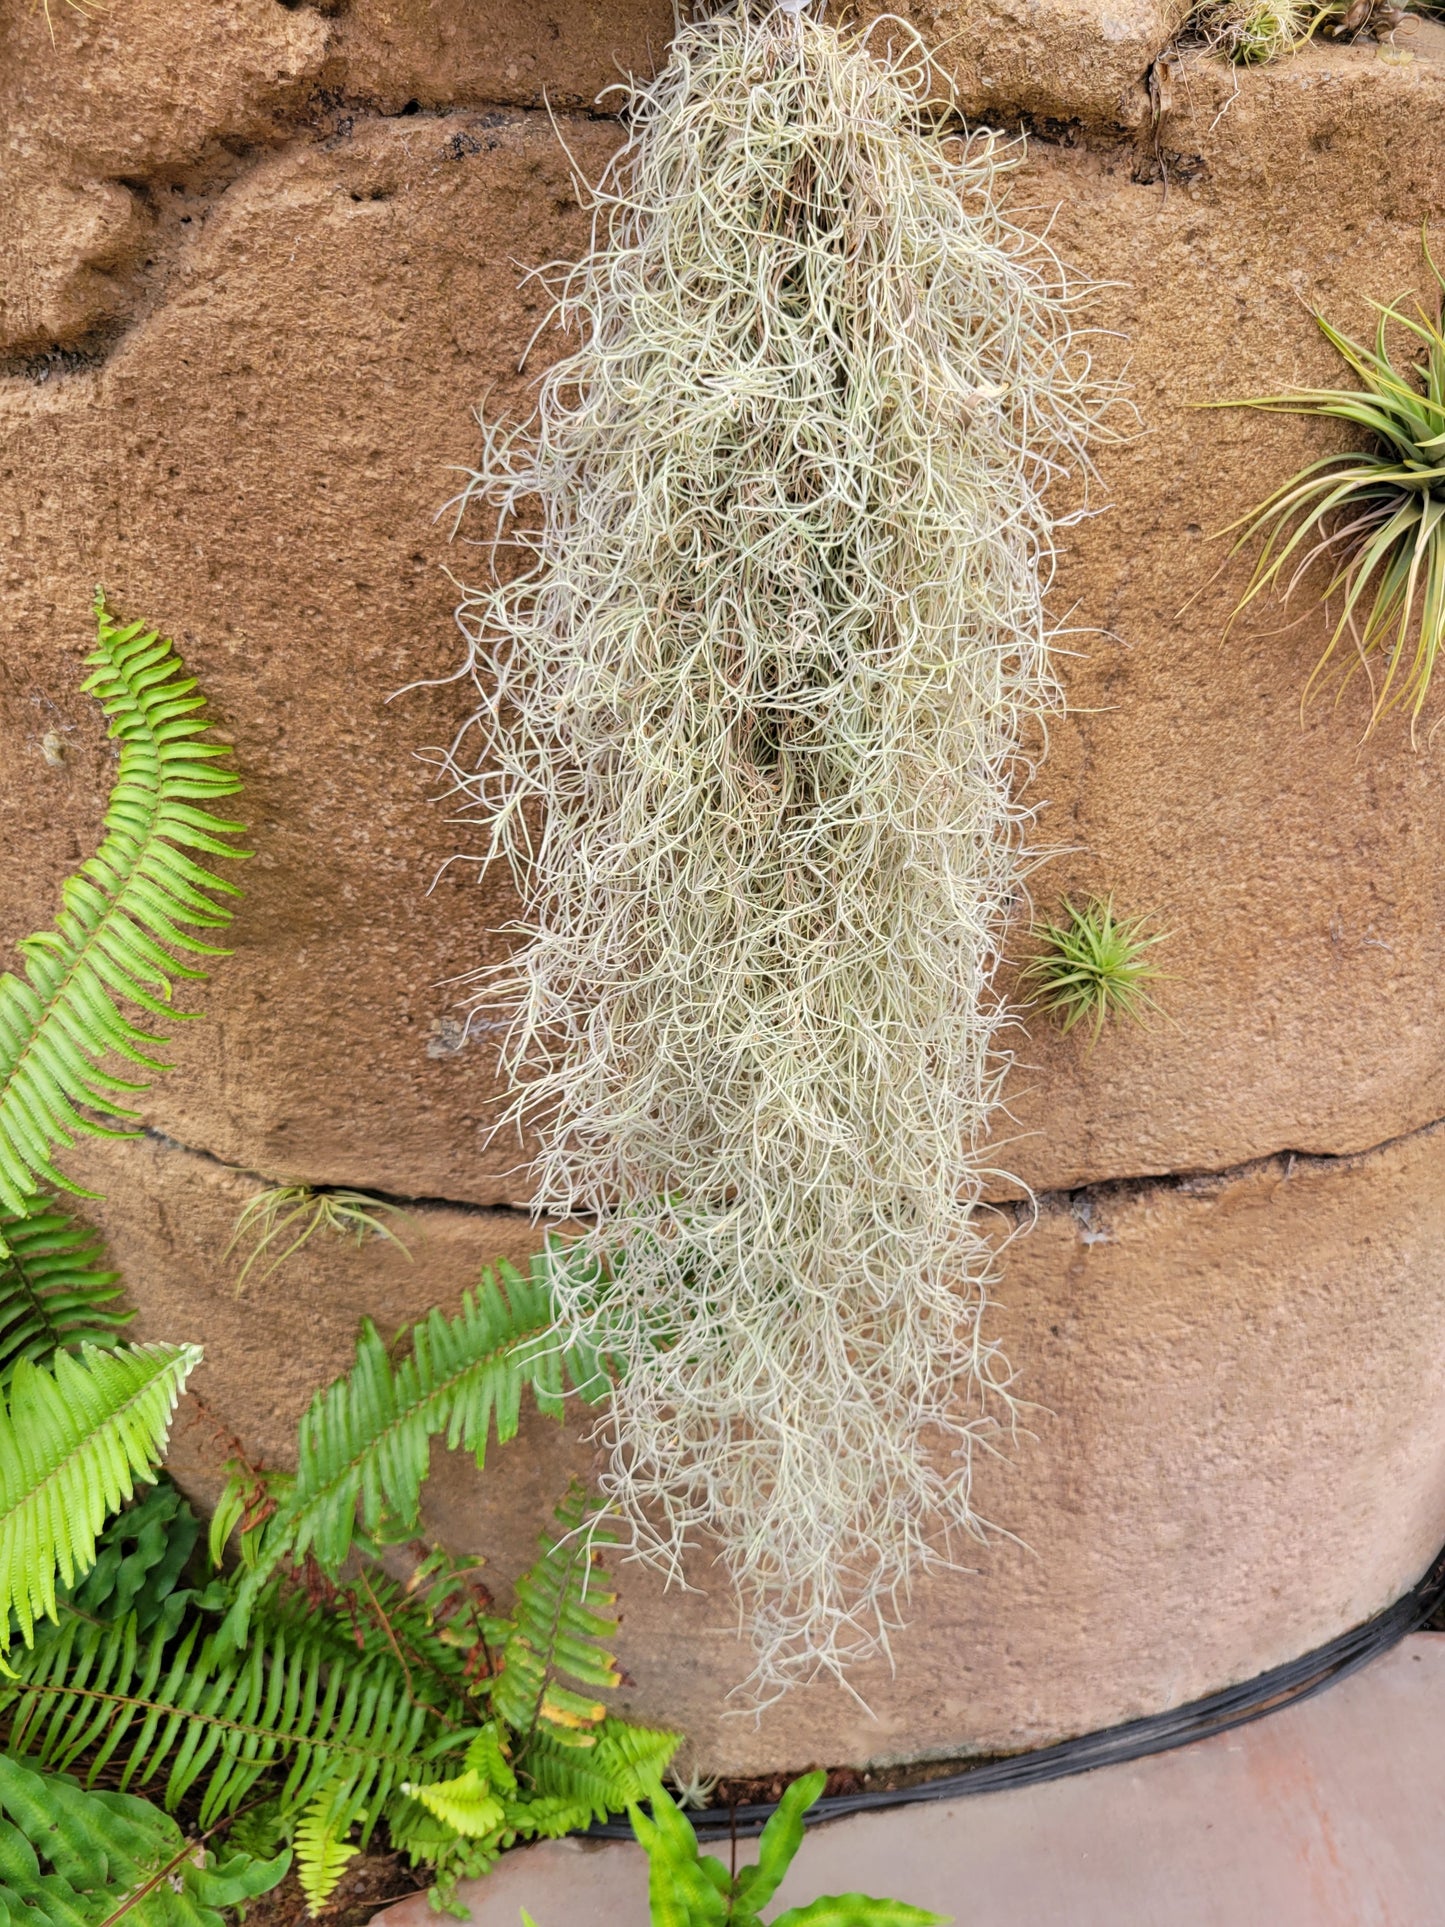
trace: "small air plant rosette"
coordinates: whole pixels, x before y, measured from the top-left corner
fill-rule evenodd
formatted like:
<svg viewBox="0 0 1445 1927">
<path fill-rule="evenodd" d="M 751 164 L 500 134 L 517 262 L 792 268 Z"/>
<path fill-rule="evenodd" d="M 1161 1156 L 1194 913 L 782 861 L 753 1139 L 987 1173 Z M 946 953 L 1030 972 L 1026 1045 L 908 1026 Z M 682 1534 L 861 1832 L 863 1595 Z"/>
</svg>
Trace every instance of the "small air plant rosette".
<svg viewBox="0 0 1445 1927">
<path fill-rule="evenodd" d="M 1425 257 L 1439 289 L 1433 315 L 1418 301 L 1411 313 L 1401 300 L 1371 303 L 1379 316 L 1373 346 L 1358 343 L 1317 314 L 1317 326 L 1361 383 L 1355 389 L 1303 389 L 1209 406 L 1245 407 L 1339 421 L 1356 431 L 1356 445 L 1315 459 L 1225 532 L 1237 535 L 1232 554 L 1259 542 L 1255 567 L 1232 621 L 1268 593 L 1280 590 L 1286 604 L 1324 562 L 1331 570 L 1321 598 L 1340 607 L 1332 634 L 1305 688 L 1304 698 L 1333 680 L 1338 701 L 1357 674 L 1369 681 L 1371 700 L 1366 736 L 1394 709 L 1406 709 L 1413 743 L 1445 636 L 1445 331 L 1442 326 L 1445 281 L 1422 234 Z M 1392 352 L 1392 330 L 1424 351 L 1412 366 L 1399 367 Z"/>
<path fill-rule="evenodd" d="M 1112 896 L 1091 896 L 1078 905 L 1065 898 L 1058 919 L 1036 924 L 1030 933 L 1042 948 L 1020 971 L 1020 986 L 1066 1036 L 1082 1024 L 1088 1031 L 1088 1048 L 1091 1052 L 1108 1022 L 1139 1022 L 1160 1008 L 1147 987 L 1164 977 L 1151 953 L 1171 933 L 1148 930 L 1151 915 L 1117 916 Z"/>
<path fill-rule="evenodd" d="M 1308 38 L 1315 8 L 1303 0 L 1208 0 L 1189 14 L 1188 38 L 1207 52 L 1218 53 L 1237 65 L 1258 65 L 1273 60 Z"/>
<path fill-rule="evenodd" d="M 410 1261 L 411 1255 L 401 1237 L 385 1222 L 386 1216 L 405 1217 L 402 1207 L 372 1195 L 345 1188 L 319 1188 L 305 1184 L 271 1185 L 250 1198 L 238 1213 L 231 1239 L 222 1255 L 226 1259 L 249 1241 L 249 1248 L 238 1269 L 234 1290 L 240 1296 L 253 1269 L 265 1258 L 261 1279 L 269 1278 L 321 1231 L 336 1237 L 350 1237 L 359 1247 L 369 1235 L 387 1240 Z"/>
<path fill-rule="evenodd" d="M 521 572 L 470 592 L 461 608 L 479 702 L 451 765 L 523 892 L 528 939 L 482 995 L 515 1011 L 504 1061 L 541 1143 L 534 1193 L 541 1211 L 594 1224 L 555 1282 L 561 1328 L 618 1361 L 606 1424 L 612 1492 L 670 1574 L 699 1533 L 721 1549 L 754 1639 L 760 1695 L 880 1652 L 916 1571 L 985 1528 L 971 1503 L 970 1456 L 977 1438 L 1009 1420 L 1008 1369 L 981 1323 L 994 1256 L 974 1213 L 983 1182 L 974 1157 L 1002 1075 L 995 968 L 1020 861 L 1022 744 L 1057 699 L 1044 606 L 1056 525 L 1043 491 L 1081 449 L 1102 404 L 1059 263 L 1003 211 L 1003 177 L 1020 153 L 962 128 L 914 31 L 842 32 L 808 12 L 743 0 L 678 33 L 660 76 L 630 93 L 627 146 L 592 195 L 595 245 L 560 281 L 558 317 L 581 344 L 543 377 L 532 423 L 489 427 L 467 498 L 487 508 Z"/>
<path fill-rule="evenodd" d="M 1261 65 L 1303 48 L 1314 39 L 1351 41 L 1367 35 L 1381 41 L 1392 40 L 1398 28 L 1413 15 L 1439 15 L 1439 0 L 1412 0 L 1412 4 L 1398 5 L 1391 0 L 1203 0 L 1189 15 L 1184 37 L 1185 43 L 1222 56 L 1238 66 Z"/>
</svg>

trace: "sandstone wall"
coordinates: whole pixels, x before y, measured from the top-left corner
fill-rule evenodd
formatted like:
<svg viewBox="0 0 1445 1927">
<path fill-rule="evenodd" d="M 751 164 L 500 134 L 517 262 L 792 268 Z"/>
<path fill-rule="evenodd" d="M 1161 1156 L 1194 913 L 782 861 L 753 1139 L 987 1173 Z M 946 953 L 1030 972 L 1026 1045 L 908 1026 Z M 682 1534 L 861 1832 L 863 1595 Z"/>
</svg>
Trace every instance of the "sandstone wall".
<svg viewBox="0 0 1445 1927">
<path fill-rule="evenodd" d="M 1445 1535 L 1441 1118 L 1445 1114 L 1439 753 L 1390 728 L 1362 749 L 1363 696 L 1297 717 L 1322 625 L 1269 612 L 1223 637 L 1238 580 L 1210 535 L 1331 438 L 1325 429 L 1192 405 L 1337 374 L 1308 307 L 1362 327 L 1365 300 L 1420 286 L 1419 223 L 1445 202 L 1445 29 L 1412 26 L 1396 48 L 1317 49 L 1238 81 L 1208 61 L 1186 61 L 1156 126 L 1143 79 L 1179 21 L 1166 7 L 935 3 L 911 14 L 948 52 L 969 111 L 1037 128 L 1017 198 L 1078 268 L 1102 280 L 1100 359 L 1129 366 L 1145 432 L 1099 456 L 1098 515 L 1073 532 L 1055 603 L 1084 627 L 1040 789 L 1042 840 L 1068 849 L 1034 880 L 1039 899 L 1099 886 L 1168 927 L 1169 1021 L 1107 1037 L 1092 1054 L 1035 1026 L 1022 1038 L 998 1160 L 1041 1195 L 1039 1226 L 1008 1249 L 997 1325 L 1039 1410 L 1009 1461 L 986 1470 L 986 1508 L 1019 1539 L 919 1591 L 895 1671 L 858 1682 L 876 1717 L 818 1687 L 753 1723 L 720 1716 L 742 1663 L 725 1590 L 702 1558 L 696 1595 L 664 1601 L 644 1573 L 624 1576 L 636 1709 L 683 1723 L 712 1765 L 762 1766 L 1029 1744 L 1185 1699 L 1281 1661 L 1378 1609 L 1413 1580 Z M 665 52 L 667 0 L 358 0 L 330 15 L 262 0 L 125 0 L 92 18 L 0 0 L 0 568 L 0 943 L 49 919 L 58 880 L 94 843 L 111 761 L 80 683 L 92 584 L 176 635 L 238 753 L 255 850 L 236 946 L 149 1108 L 147 1140 L 77 1156 L 149 1334 L 202 1339 L 209 1355 L 176 1438 L 177 1469 L 206 1492 L 231 1434 L 278 1460 L 309 1392 L 343 1363 L 362 1311 L 390 1326 L 458 1293 L 484 1257 L 529 1246 L 518 1146 L 483 1144 L 497 1102 L 488 1032 L 459 1045 L 452 977 L 501 951 L 506 892 L 444 861 L 459 845 L 417 750 L 448 739 L 462 710 L 456 689 L 392 692 L 456 664 L 448 569 L 480 567 L 433 517 L 478 445 L 471 409 L 526 402 L 516 358 L 543 313 L 518 267 L 577 251 L 587 227 L 556 132 L 591 175 L 620 138 L 596 91 Z M 410 1266 L 385 1247 L 317 1247 L 238 1301 L 219 1255 L 256 1176 L 364 1185 L 419 1201 Z M 586 1443 L 536 1426 L 484 1486 L 448 1467 L 433 1498 L 438 1527 L 510 1568 Z"/>
</svg>

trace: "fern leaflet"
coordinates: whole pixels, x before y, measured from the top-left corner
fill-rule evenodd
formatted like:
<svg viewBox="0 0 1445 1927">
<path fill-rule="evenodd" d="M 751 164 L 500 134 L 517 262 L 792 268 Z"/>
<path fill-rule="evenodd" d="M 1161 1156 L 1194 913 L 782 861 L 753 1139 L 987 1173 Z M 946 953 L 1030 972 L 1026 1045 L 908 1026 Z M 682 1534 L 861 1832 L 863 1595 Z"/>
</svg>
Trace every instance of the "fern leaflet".
<svg viewBox="0 0 1445 1927">
<path fill-rule="evenodd" d="M 60 1351 L 50 1373 L 23 1358 L 16 1363 L 7 1403 L 0 1399 L 0 1651 L 10 1646 L 12 1609 L 28 1646 L 37 1618 L 55 1615 L 57 1570 L 65 1585 L 90 1567 L 103 1521 L 133 1492 L 135 1477 L 146 1477 L 158 1461 L 180 1391 L 201 1355 L 195 1346 L 149 1345 L 106 1352 L 87 1346 L 78 1360 Z"/>
<path fill-rule="evenodd" d="M 19 1214 L 0 1211 L 0 1389 L 6 1385 L 20 1356 L 42 1366 L 60 1349 L 75 1350 L 83 1342 L 106 1348 L 122 1343 L 122 1329 L 136 1314 L 114 1303 L 122 1296 L 117 1273 L 101 1267 L 101 1245 L 95 1234 L 79 1226 L 40 1196 L 31 1196 Z"/>
<path fill-rule="evenodd" d="M 300 1883 L 311 1914 L 315 1915 L 331 1896 L 340 1882 L 347 1864 L 360 1850 L 359 1846 L 348 1842 L 344 1837 L 350 1828 L 340 1826 L 333 1820 L 324 1801 L 318 1801 L 306 1810 L 297 1825 L 294 1842 Z"/>
<path fill-rule="evenodd" d="M 415 1529 L 432 1437 L 444 1437 L 449 1447 L 465 1446 L 482 1466 L 489 1439 L 509 1440 L 517 1430 L 523 1389 L 530 1388 L 541 1411 L 560 1417 L 565 1376 L 587 1398 L 599 1397 L 605 1383 L 594 1356 L 560 1349 L 553 1332 L 548 1253 L 535 1256 L 526 1277 L 506 1262 L 484 1276 L 452 1318 L 437 1309 L 411 1331 L 411 1351 L 396 1365 L 372 1322 L 364 1321 L 352 1370 L 316 1395 L 300 1423 L 298 1472 L 292 1481 L 272 1480 L 277 1510 L 244 1543 L 245 1568 L 225 1636 L 240 1643 L 255 1600 L 283 1558 L 295 1560 L 310 1552 L 324 1571 L 335 1574 L 351 1549 L 359 1515 L 365 1531 Z M 243 1474 L 220 1501 L 224 1517 L 236 1517 L 238 1491 L 249 1482 Z"/>
<path fill-rule="evenodd" d="M 517 1582 L 515 1611 L 492 1692 L 492 1709 L 514 1730 L 529 1737 L 545 1725 L 561 1745 L 591 1746 L 607 1710 L 601 1702 L 562 1684 L 561 1673 L 596 1691 L 612 1690 L 620 1681 L 614 1661 L 596 1642 L 614 1636 L 618 1620 L 608 1611 L 616 1599 L 599 1567 L 599 1545 L 615 1543 L 615 1536 L 595 1517 L 589 1517 L 585 1490 L 575 1485 L 555 1512 L 561 1535 L 541 1538 L 542 1556 Z"/>
<path fill-rule="evenodd" d="M 170 1004 L 172 977 L 200 978 L 205 972 L 175 957 L 225 954 L 186 930 L 218 928 L 231 913 L 209 893 L 238 894 L 236 887 L 203 868 L 188 851 L 234 859 L 246 854 L 221 840 L 242 828 L 201 807 L 240 788 L 237 776 L 214 765 L 230 751 L 202 740 L 204 701 L 169 643 L 139 623 L 118 627 L 97 595 L 98 637 L 86 690 L 99 698 L 121 747 L 119 772 L 105 817 L 106 834 L 95 856 L 64 882 L 56 927 L 21 941 L 25 975 L 0 974 L 0 1208 L 22 1215 L 39 1179 L 75 1192 L 51 1161 L 55 1149 L 69 1147 L 77 1134 L 124 1135 L 84 1114 L 85 1109 L 130 1118 L 123 1102 L 145 1091 L 148 1080 L 124 1079 L 101 1067 L 114 1055 L 150 1074 L 166 1067 L 152 1053 L 165 1039 L 127 1019 L 119 1005 L 129 1003 L 152 1017 L 183 1017 Z"/>
</svg>

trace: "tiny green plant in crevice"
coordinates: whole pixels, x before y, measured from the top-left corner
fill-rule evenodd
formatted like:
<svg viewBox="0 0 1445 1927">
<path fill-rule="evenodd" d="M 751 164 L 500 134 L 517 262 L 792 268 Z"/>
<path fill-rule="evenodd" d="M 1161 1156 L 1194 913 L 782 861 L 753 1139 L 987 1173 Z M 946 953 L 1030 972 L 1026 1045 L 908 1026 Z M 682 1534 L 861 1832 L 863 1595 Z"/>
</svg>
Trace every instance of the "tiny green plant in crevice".
<svg viewBox="0 0 1445 1927">
<path fill-rule="evenodd" d="M 1138 1021 L 1157 1005 L 1145 986 L 1162 976 L 1150 952 L 1154 945 L 1165 940 L 1167 933 L 1147 933 L 1150 916 L 1117 917 L 1112 897 L 1091 897 L 1078 907 L 1065 898 L 1059 919 L 1035 925 L 1031 935 L 1044 947 L 1020 972 L 1020 983 L 1032 993 L 1033 999 L 1067 1034 L 1081 1024 L 1088 1026 L 1091 1048 L 1108 1021 Z"/>
<path fill-rule="evenodd" d="M 406 1244 L 385 1221 L 385 1215 L 405 1216 L 402 1207 L 358 1190 L 297 1185 L 270 1186 L 247 1201 L 237 1216 L 233 1234 L 222 1256 L 227 1257 L 249 1241 L 249 1249 L 237 1273 L 235 1288 L 239 1294 L 254 1266 L 270 1253 L 269 1260 L 260 1276 L 267 1279 L 319 1232 L 353 1239 L 359 1247 L 370 1234 L 388 1240 L 410 1260 Z"/>
<path fill-rule="evenodd" d="M 1256 65 L 1270 61 L 1307 38 L 1314 8 L 1297 0 L 1208 0 L 1191 13 L 1188 24 L 1188 36 L 1206 51 L 1219 53 L 1238 65 Z"/>
<path fill-rule="evenodd" d="M 647 1853 L 649 1866 L 649 1910 L 652 1927 L 763 1927 L 762 1913 L 787 1875 L 804 1837 L 804 1815 L 824 1791 L 827 1774 L 816 1770 L 792 1782 L 763 1830 L 756 1862 L 739 1870 L 701 1852 L 695 1830 L 680 1805 L 664 1793 L 653 1794 L 650 1817 L 635 1806 L 629 1811 L 634 1834 Z M 947 1927 L 948 1918 L 903 1902 L 854 1893 L 821 1897 L 775 1916 L 771 1927 Z"/>
<path fill-rule="evenodd" d="M 1425 240 L 1423 251 L 1439 288 L 1433 315 L 1420 303 L 1409 313 L 1400 301 L 1373 303 L 1378 319 L 1373 346 L 1359 344 L 1317 314 L 1317 325 L 1361 383 L 1354 389 L 1302 389 L 1208 406 L 1252 408 L 1339 421 L 1356 431 L 1365 443 L 1316 458 L 1226 532 L 1238 534 L 1233 553 L 1260 542 L 1253 572 L 1233 620 L 1269 591 L 1282 590 L 1286 603 L 1318 562 L 1332 570 L 1320 593 L 1327 604 L 1339 597 L 1340 612 L 1327 645 L 1306 686 L 1305 699 L 1327 679 L 1338 682 L 1337 701 L 1356 674 L 1364 674 L 1372 692 L 1367 736 L 1392 709 L 1407 708 L 1414 737 L 1445 635 L 1445 336 L 1440 309 L 1445 283 Z M 1420 355 L 1413 365 L 1398 367 L 1391 347 L 1390 330 L 1401 330 Z"/>
</svg>

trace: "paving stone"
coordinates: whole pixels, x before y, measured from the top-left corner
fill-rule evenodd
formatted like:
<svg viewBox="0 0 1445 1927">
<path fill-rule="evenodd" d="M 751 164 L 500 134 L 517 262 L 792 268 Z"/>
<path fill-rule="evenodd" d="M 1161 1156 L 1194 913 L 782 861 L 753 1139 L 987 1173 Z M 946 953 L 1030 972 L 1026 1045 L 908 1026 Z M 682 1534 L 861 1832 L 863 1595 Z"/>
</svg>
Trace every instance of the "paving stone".
<svg viewBox="0 0 1445 1927">
<path fill-rule="evenodd" d="M 1307 1701 L 1191 1747 L 1015 1791 L 851 1817 L 811 1831 L 775 1904 L 779 1911 L 825 1892 L 864 1891 L 951 1913 L 958 1927 L 1436 1927 L 1445 1917 L 1445 1636 L 1412 1636 L 1362 1672 Z M 522 1850 L 462 1891 L 475 1927 L 516 1927 L 524 1905 L 540 1927 L 647 1927 L 645 1861 L 635 1846 L 563 1841 Z M 380 1915 L 387 1927 L 432 1927 L 436 1919 L 419 1896 Z"/>
</svg>

